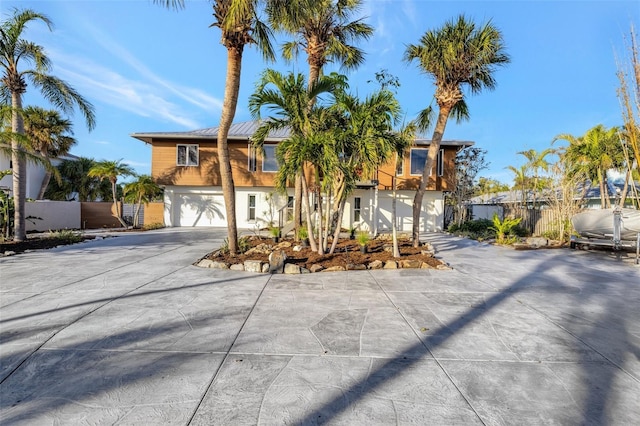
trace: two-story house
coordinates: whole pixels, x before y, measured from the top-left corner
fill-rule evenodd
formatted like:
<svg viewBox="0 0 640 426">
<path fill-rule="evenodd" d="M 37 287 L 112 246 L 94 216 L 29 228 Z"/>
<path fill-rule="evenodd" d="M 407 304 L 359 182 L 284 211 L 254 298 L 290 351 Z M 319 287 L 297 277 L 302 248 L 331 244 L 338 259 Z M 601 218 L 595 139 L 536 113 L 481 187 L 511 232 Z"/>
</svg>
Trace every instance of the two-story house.
<svg viewBox="0 0 640 426">
<path fill-rule="evenodd" d="M 226 215 L 219 171 L 217 148 L 218 127 L 184 132 L 163 132 L 135 133 L 130 136 L 152 145 L 152 175 L 156 182 L 164 187 L 165 224 L 172 227 L 187 226 L 226 226 Z M 278 213 L 293 201 L 294 189 L 289 187 L 286 195 L 277 193 L 274 187 L 274 179 L 279 167 L 274 154 L 277 144 L 288 137 L 287 131 L 271 134 L 265 141 L 263 154 L 252 147 L 250 139 L 260 123 L 253 121 L 233 124 L 228 135 L 228 143 L 236 192 L 236 214 L 238 228 L 261 228 L 270 224 L 278 225 Z M 355 227 L 377 233 L 391 230 L 392 185 L 395 165 L 391 162 L 379 168 L 374 179 L 361 182 L 350 196 L 346 206 L 342 226 L 346 228 Z M 427 186 L 420 221 L 420 231 L 439 231 L 443 229 L 444 211 L 444 192 L 453 190 L 456 153 L 464 147 L 471 146 L 474 142 L 446 140 L 442 142 L 440 152 Z M 414 195 L 421 176 L 430 142 L 424 139 L 418 139 L 397 164 L 396 225 L 398 230 L 410 231 L 412 226 L 412 207 Z"/>
</svg>

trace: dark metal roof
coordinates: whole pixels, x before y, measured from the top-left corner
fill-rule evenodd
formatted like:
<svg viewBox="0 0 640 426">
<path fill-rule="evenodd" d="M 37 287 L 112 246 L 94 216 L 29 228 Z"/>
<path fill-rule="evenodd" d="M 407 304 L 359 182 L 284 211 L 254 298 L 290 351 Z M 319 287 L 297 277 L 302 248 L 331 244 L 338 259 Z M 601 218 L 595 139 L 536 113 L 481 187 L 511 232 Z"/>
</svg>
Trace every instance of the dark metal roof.
<svg viewBox="0 0 640 426">
<path fill-rule="evenodd" d="M 209 140 L 217 138 L 219 126 L 183 132 L 154 132 L 134 133 L 129 136 L 150 144 L 153 140 L 170 139 L 205 139 Z M 228 139 L 235 140 L 248 140 L 257 130 L 260 125 L 260 121 L 246 121 L 232 124 L 228 135 Z M 280 141 L 285 139 L 290 136 L 288 129 L 283 129 L 269 134 L 266 140 L 273 141 Z M 449 146 L 466 147 L 474 145 L 474 142 L 469 141 L 449 140 L 442 140 L 441 146 Z M 422 138 L 415 139 L 415 144 L 419 146 L 426 146 L 430 145 L 430 140 Z"/>
</svg>

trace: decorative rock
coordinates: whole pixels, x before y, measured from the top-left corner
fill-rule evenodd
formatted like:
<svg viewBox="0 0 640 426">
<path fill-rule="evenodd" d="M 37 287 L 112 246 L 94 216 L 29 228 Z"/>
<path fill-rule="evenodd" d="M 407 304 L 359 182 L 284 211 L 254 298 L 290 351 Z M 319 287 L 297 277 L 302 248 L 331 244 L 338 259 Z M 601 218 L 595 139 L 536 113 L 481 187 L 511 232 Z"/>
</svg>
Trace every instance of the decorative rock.
<svg viewBox="0 0 640 426">
<path fill-rule="evenodd" d="M 386 252 L 392 253 L 393 251 L 393 245 L 386 244 L 383 246 L 383 250 Z"/>
<path fill-rule="evenodd" d="M 422 262 L 421 269 L 432 269 L 432 267 L 429 263 L 425 262 Z"/>
<path fill-rule="evenodd" d="M 298 265 L 290 263 L 288 263 L 284 265 L 284 273 L 287 274 L 300 274 L 301 272 L 300 268 Z"/>
<path fill-rule="evenodd" d="M 407 260 L 402 260 L 398 263 L 401 268 L 414 269 L 420 268 L 422 264 L 422 261 L 418 260 L 406 259 Z"/>
<path fill-rule="evenodd" d="M 379 260 L 375 260 L 370 263 L 369 262 L 368 268 L 371 269 L 382 269 L 384 264 L 383 263 L 383 262 Z"/>
<path fill-rule="evenodd" d="M 16 252 L 14 251 L 5 251 L 4 254 L 4 256 L 11 256 L 16 254 Z"/>
<path fill-rule="evenodd" d="M 390 260 L 385 262 L 383 269 L 397 269 L 398 267 L 397 262 L 392 260 Z"/>
<path fill-rule="evenodd" d="M 436 269 L 441 270 L 450 270 L 453 269 L 449 266 L 445 264 L 441 264 L 436 267 Z"/>
<path fill-rule="evenodd" d="M 222 269 L 229 269 L 229 265 L 227 263 L 215 261 L 209 265 L 209 268 Z"/>
<path fill-rule="evenodd" d="M 548 245 L 548 241 L 546 238 L 538 237 L 530 237 L 526 239 L 526 243 L 534 247 L 541 247 L 546 246 Z"/>
<path fill-rule="evenodd" d="M 310 272 L 313 273 L 319 272 L 323 270 L 324 268 L 324 267 L 318 264 L 315 264 L 310 267 Z"/>
<path fill-rule="evenodd" d="M 341 271 L 345 271 L 345 268 L 342 266 L 332 266 L 334 267 L 330 267 L 323 270 L 322 272 L 330 272 Z"/>
<path fill-rule="evenodd" d="M 300 272 L 301 274 L 305 274 L 310 273 L 310 270 L 303 267 L 300 267 Z"/>
<path fill-rule="evenodd" d="M 198 262 L 197 266 L 204 268 L 210 268 L 213 261 L 209 259 L 203 259 Z"/>
<path fill-rule="evenodd" d="M 261 273 L 262 271 L 262 262 L 258 260 L 246 260 L 244 263 L 244 270 L 248 272 L 252 272 Z"/>
<path fill-rule="evenodd" d="M 269 271 L 270 266 L 269 263 L 266 263 L 262 264 L 261 272 L 264 273 L 268 273 Z"/>
<path fill-rule="evenodd" d="M 271 246 L 267 244 L 263 243 L 262 243 L 248 250 L 245 254 L 249 255 L 254 254 L 269 254 L 271 251 Z"/>
<path fill-rule="evenodd" d="M 284 269 L 284 264 L 287 257 L 285 252 L 281 250 L 277 250 L 272 252 L 269 256 L 269 273 L 283 273 Z"/>
<path fill-rule="evenodd" d="M 365 265 L 363 264 L 348 264 L 346 268 L 348 270 L 365 270 L 367 269 Z"/>
<path fill-rule="evenodd" d="M 292 250 L 295 252 L 298 252 L 302 250 L 302 246 L 298 245 L 294 246 Z"/>
<path fill-rule="evenodd" d="M 231 270 L 240 271 L 244 271 L 245 269 L 243 264 L 232 264 L 229 269 Z"/>
<path fill-rule="evenodd" d="M 276 245 L 274 249 L 278 250 L 276 249 L 288 248 L 292 246 L 292 243 L 288 241 L 283 241 Z"/>
</svg>

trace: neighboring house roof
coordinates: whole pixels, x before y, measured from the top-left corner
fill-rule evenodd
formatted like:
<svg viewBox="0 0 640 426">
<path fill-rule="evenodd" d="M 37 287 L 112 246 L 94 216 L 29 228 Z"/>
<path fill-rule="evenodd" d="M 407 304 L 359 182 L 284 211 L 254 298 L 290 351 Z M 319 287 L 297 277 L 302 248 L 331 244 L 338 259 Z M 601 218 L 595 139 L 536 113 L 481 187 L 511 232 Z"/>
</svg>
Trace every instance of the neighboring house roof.
<svg viewBox="0 0 640 426">
<path fill-rule="evenodd" d="M 151 143 L 153 139 L 206 139 L 208 140 L 217 138 L 219 127 L 213 127 L 209 128 L 201 129 L 191 131 L 179 132 L 156 132 L 134 133 L 129 136 L 140 140 L 146 143 Z M 257 130 L 261 121 L 246 121 L 232 124 L 229 131 L 228 139 L 237 140 L 248 140 Z M 285 139 L 290 136 L 287 128 L 279 131 L 269 133 L 267 139 L 271 141 L 280 141 Z M 442 140 L 441 146 L 449 146 L 466 147 L 474 145 L 474 142 L 469 141 L 449 140 Z M 415 144 L 428 146 L 431 141 L 423 138 L 419 138 L 415 140 Z"/>
<path fill-rule="evenodd" d="M 522 203 L 522 190 L 515 190 L 506 191 L 490 194 L 485 194 L 471 198 L 469 202 L 471 204 L 495 204 L 518 203 Z M 600 200 L 600 188 L 598 184 L 589 186 L 583 199 L 586 200 L 595 199 Z M 611 198 L 615 197 L 617 190 L 623 191 L 624 183 L 607 181 L 609 194 Z M 526 197 L 528 202 L 533 202 L 533 191 L 526 191 Z M 633 198 L 633 195 L 629 189 L 627 194 L 627 198 Z M 544 200 L 544 195 L 539 195 L 537 198 L 538 201 Z M 640 193 L 640 182 L 634 184 Z M 582 192 L 581 188 L 578 188 L 577 191 L 580 195 Z"/>
</svg>

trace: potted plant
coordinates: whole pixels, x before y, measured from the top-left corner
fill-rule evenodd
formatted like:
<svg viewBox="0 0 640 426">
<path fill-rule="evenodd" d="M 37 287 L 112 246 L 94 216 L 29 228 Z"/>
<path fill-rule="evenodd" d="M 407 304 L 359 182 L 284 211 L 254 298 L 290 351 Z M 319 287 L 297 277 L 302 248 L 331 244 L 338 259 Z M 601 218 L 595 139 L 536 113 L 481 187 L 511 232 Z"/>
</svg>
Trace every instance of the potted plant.
<svg viewBox="0 0 640 426">
<path fill-rule="evenodd" d="M 271 226 L 269 229 L 270 234 L 272 235 L 273 241 L 277 243 L 279 241 L 280 235 L 280 231 L 279 227 L 275 226 Z"/>
<path fill-rule="evenodd" d="M 365 231 L 360 231 L 357 236 L 357 241 L 360 246 L 360 250 L 362 254 L 367 252 L 367 243 L 369 242 L 370 238 L 369 233 Z"/>
<path fill-rule="evenodd" d="M 309 247 L 308 232 L 307 228 L 303 226 L 304 227 L 300 227 L 298 234 L 300 240 L 303 247 Z"/>
</svg>

